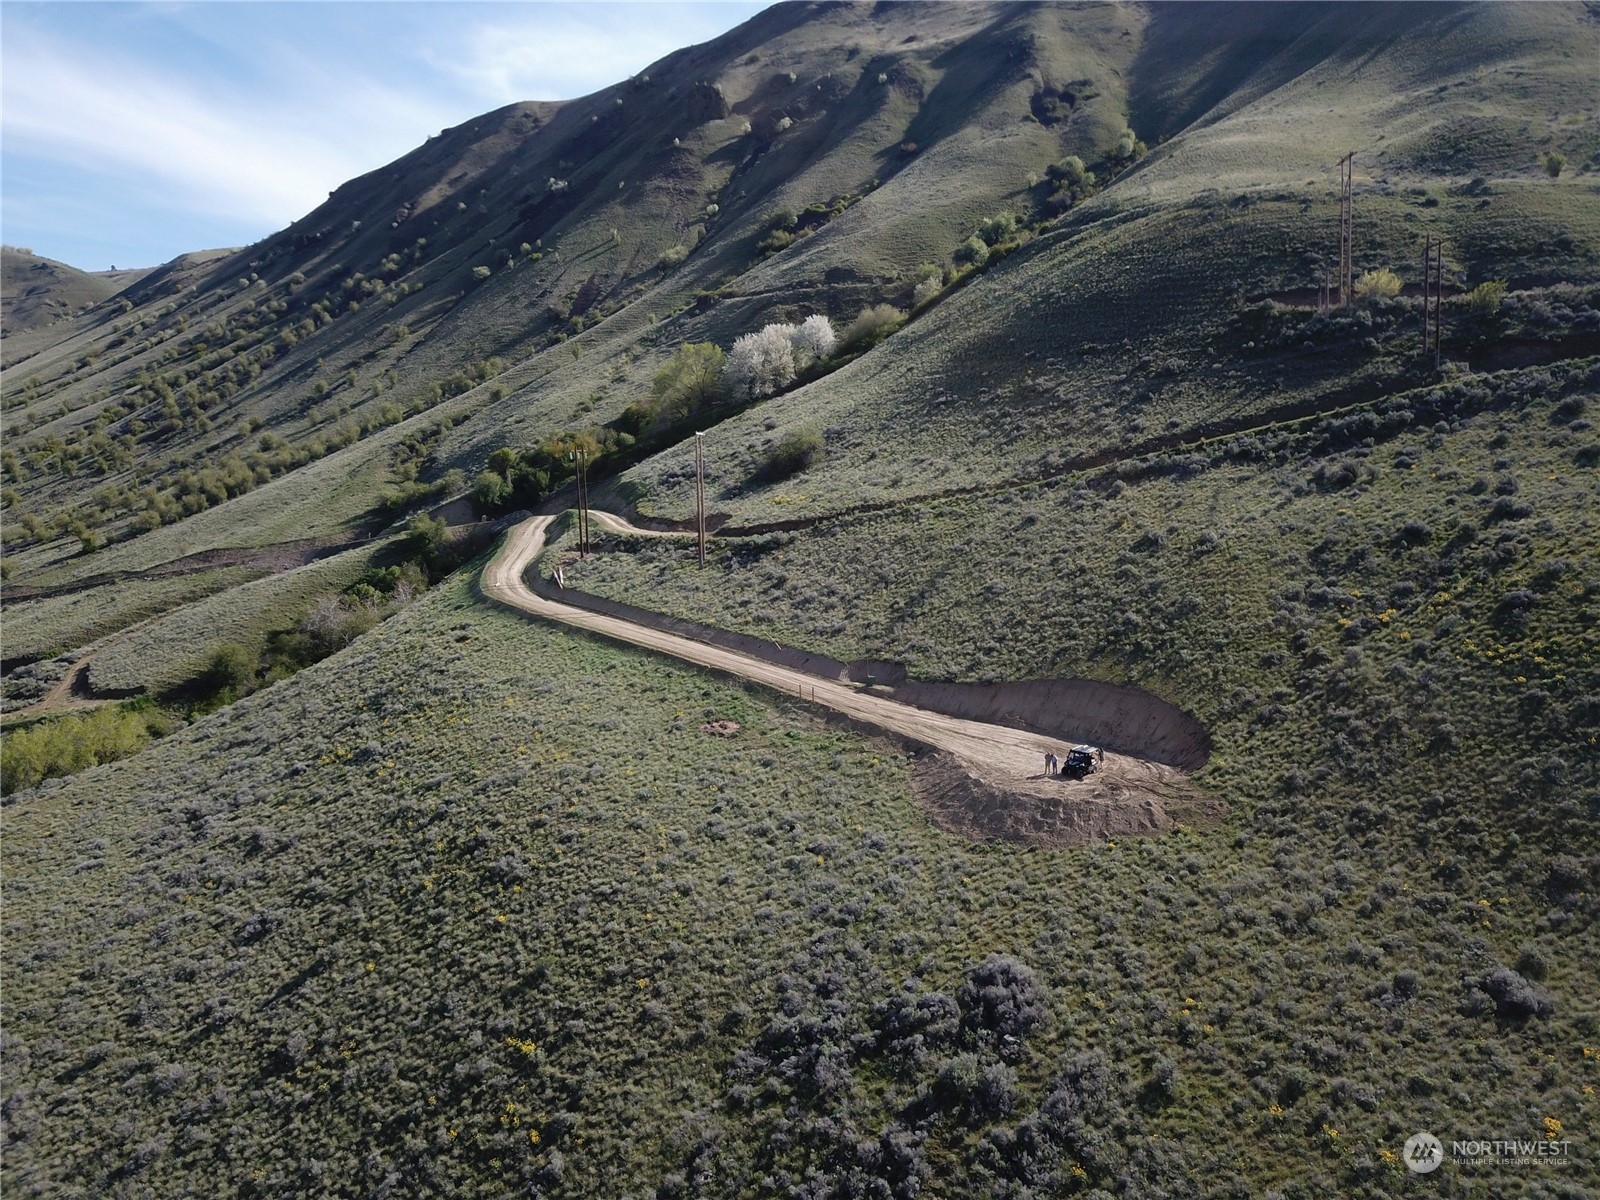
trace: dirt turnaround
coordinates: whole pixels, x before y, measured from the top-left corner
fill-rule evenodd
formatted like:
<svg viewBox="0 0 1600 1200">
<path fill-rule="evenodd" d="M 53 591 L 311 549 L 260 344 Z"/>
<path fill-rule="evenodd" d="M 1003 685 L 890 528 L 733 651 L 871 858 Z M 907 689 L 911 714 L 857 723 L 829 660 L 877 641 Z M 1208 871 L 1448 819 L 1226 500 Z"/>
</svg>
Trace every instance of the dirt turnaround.
<svg viewBox="0 0 1600 1200">
<path fill-rule="evenodd" d="M 1078 844 L 1122 835 L 1154 833 L 1220 816 L 1226 806 L 1201 794 L 1186 773 L 1203 763 L 1210 749 L 1204 730 L 1174 706 L 1137 690 L 1075 681 L 1036 681 L 940 696 L 937 691 L 958 685 L 919 685 L 901 678 L 898 687 L 866 686 L 846 672 L 809 671 L 694 635 L 703 628 L 665 618 L 647 623 L 629 619 L 643 610 L 599 611 L 565 602 L 561 590 L 542 580 L 535 589 L 526 576 L 557 517 L 547 514 L 525 520 L 511 530 L 482 573 L 480 589 L 488 599 L 522 612 L 658 652 L 823 705 L 859 725 L 899 737 L 912 751 L 911 785 L 915 798 L 939 828 L 975 839 L 1043 846 Z M 1064 753 L 1070 730 L 1117 732 L 1123 736 L 1096 738 L 1107 750 L 1102 769 L 1080 780 L 1051 777 L 1045 773 L 1046 752 Z M 927 687 L 922 698 L 992 715 L 990 722 L 907 703 L 900 693 Z M 1082 705 L 1076 712 L 1057 708 L 1046 721 L 1026 721 L 1032 728 L 991 721 L 1019 720 L 1020 706 L 1038 703 Z M 1152 743 L 1142 755 L 1128 742 L 1144 736 Z M 1056 735 L 1037 731 L 1046 724 Z"/>
</svg>

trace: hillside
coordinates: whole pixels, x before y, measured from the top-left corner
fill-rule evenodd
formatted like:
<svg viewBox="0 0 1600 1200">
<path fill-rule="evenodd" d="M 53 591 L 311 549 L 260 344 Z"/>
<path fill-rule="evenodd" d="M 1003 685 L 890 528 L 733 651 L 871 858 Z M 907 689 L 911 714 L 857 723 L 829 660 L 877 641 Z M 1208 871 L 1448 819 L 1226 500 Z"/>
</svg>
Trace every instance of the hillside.
<svg viewBox="0 0 1600 1200">
<path fill-rule="evenodd" d="M 0 326 L 9 340 L 17 333 L 71 317 L 108 299 L 145 276 L 146 270 L 113 270 L 102 272 L 85 272 L 61 263 L 35 255 L 25 247 L 0 246 Z M 5 358 L 10 359 L 9 346 Z"/>
<path fill-rule="evenodd" d="M 20 1194 L 719 1196 L 1340 1196 L 1580 1197 L 1600 1188 L 1592 1146 L 1599 1082 L 1600 540 L 1594 531 L 1600 383 L 1600 27 L 1589 5 L 861 5 L 785 4 L 588 98 L 513 105 L 440 133 L 254 247 L 185 256 L 52 323 L 6 333 L 3 378 L 4 710 L 33 771 L 5 797 L 5 1187 Z M 567 449 L 594 454 L 590 502 L 659 532 L 686 529 L 695 512 L 694 432 L 703 432 L 710 549 L 603 520 L 587 556 L 569 520 L 534 568 L 579 603 L 837 668 L 832 684 L 886 697 L 1135 695 L 1197 730 L 1176 817 L 1029 840 L 1043 776 L 1018 789 L 817 704 L 499 609 L 478 581 L 503 513 L 573 504 Z M 773 386 L 675 391 L 699 350 L 816 314 L 841 340 Z M 1455 1160 L 1415 1181 L 1399 1154 L 1416 1131 L 1452 1138 L 1570 1139 L 1569 1154 L 1529 1166 Z M 1338 158 L 1353 149 L 1353 270 L 1363 294 L 1322 312 L 1318 293 L 1339 262 Z M 1012 712 L 1000 723 L 1141 753 L 1072 711 Z M 1438 359 L 1422 345 L 1423 238 L 1444 242 Z M 108 744 L 36 786 L 50 740 L 89 742 Z M 961 823 L 950 807 L 981 802 L 1016 819 Z"/>
</svg>

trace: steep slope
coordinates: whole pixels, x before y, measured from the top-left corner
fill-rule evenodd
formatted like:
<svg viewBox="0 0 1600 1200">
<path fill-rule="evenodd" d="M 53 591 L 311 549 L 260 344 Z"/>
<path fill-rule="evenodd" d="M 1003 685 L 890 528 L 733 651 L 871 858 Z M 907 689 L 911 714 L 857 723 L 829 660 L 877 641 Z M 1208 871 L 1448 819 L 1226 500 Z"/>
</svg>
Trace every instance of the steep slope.
<svg viewBox="0 0 1600 1200">
<path fill-rule="evenodd" d="M 1078 30 L 1063 11 L 973 6 L 889 9 L 781 7 L 720 40 L 670 57 L 632 81 L 569 105 L 517 105 L 442 134 L 397 163 L 338 189 L 325 205 L 281 234 L 205 270 L 170 271 L 146 282 L 129 314 L 97 313 L 15 369 L 6 421 L 27 507 L 60 512 L 88 478 L 111 501 L 94 521 L 109 533 L 170 521 L 211 500 L 178 480 L 180 469 L 237 457 L 243 477 L 285 470 L 254 446 L 265 431 L 301 452 L 360 437 L 430 408 L 475 363 L 509 393 L 552 369 L 542 352 L 624 306 L 634 330 L 737 276 L 756 299 L 738 314 L 744 321 L 803 297 L 843 318 L 894 287 L 900 274 L 958 244 L 975 222 L 1024 194 L 1024 176 L 1074 148 L 1091 156 L 1124 122 L 1117 93 L 1109 89 L 1052 126 L 1022 120 L 1041 81 L 1113 72 L 1126 56 L 1126 21 L 1112 8 Z M 839 200 L 850 208 L 802 244 L 764 264 L 757 249 L 769 210 Z M 63 541 L 18 563 L 37 570 L 74 547 Z M 472 451 L 485 456 L 497 422 L 477 422 Z M 546 423 L 568 420 L 570 399 L 534 411 Z M 172 503 L 127 491 L 136 472 Z M 659 266 L 666 251 L 688 256 L 679 267 Z M 647 365 L 625 376 L 635 385 L 649 377 Z M 64 462 L 73 478 L 45 469 Z"/>
</svg>

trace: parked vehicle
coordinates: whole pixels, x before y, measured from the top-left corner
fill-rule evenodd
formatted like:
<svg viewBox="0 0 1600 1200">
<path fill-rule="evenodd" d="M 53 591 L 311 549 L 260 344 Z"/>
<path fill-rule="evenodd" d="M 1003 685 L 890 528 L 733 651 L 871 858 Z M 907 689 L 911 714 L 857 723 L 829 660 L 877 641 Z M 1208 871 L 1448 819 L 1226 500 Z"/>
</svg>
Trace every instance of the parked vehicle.
<svg viewBox="0 0 1600 1200">
<path fill-rule="evenodd" d="M 1100 748 L 1084 744 L 1080 744 L 1070 749 L 1061 761 L 1061 776 L 1080 778 L 1096 772 L 1103 763 L 1104 753 Z"/>
</svg>

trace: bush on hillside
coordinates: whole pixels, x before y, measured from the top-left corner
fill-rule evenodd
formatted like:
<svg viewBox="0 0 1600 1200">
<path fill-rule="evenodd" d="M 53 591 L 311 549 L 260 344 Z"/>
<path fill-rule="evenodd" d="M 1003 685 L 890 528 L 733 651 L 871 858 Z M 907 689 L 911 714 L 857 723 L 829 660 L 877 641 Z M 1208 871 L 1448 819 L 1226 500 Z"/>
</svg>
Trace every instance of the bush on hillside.
<svg viewBox="0 0 1600 1200">
<path fill-rule="evenodd" d="M 1554 179 L 1559 177 L 1566 164 L 1566 156 L 1558 151 L 1553 151 L 1545 155 L 1543 162 L 1544 169 L 1550 178 Z"/>
<path fill-rule="evenodd" d="M 1017 218 L 1012 212 L 1003 212 L 984 221 L 977 230 L 977 236 L 981 238 L 986 245 L 993 246 L 1010 238 L 1017 230 Z"/>
<path fill-rule="evenodd" d="M 777 482 L 788 478 L 810 467 L 824 447 L 824 440 L 820 431 L 812 426 L 806 426 L 788 433 L 779 439 L 769 452 L 765 461 L 757 474 L 757 478 L 765 482 Z"/>
<path fill-rule="evenodd" d="M 963 1012 L 963 1024 L 970 1034 L 981 1039 L 992 1036 L 1026 1039 L 1034 1030 L 1048 1021 L 1050 1016 L 1047 993 L 1030 968 L 1013 957 L 992 954 L 970 972 L 956 995 Z"/>
<path fill-rule="evenodd" d="M 712 343 L 684 343 L 655 375 L 652 384 L 653 408 L 669 420 L 676 420 L 709 407 L 717 396 L 727 357 L 721 348 Z"/>
<path fill-rule="evenodd" d="M 980 237 L 975 234 L 967 239 L 954 253 L 953 258 L 958 265 L 970 265 L 974 267 L 981 267 L 987 262 L 990 252 L 988 244 Z"/>
<path fill-rule="evenodd" d="M 1091 188 L 1095 182 L 1095 177 L 1080 157 L 1072 154 L 1047 168 L 1047 177 L 1055 181 L 1060 188 L 1075 190 Z"/>
<path fill-rule="evenodd" d="M 1141 140 L 1137 136 L 1131 128 L 1125 128 L 1120 135 L 1117 145 L 1113 153 L 1116 159 L 1126 161 L 1135 161 L 1145 156 L 1148 152 L 1148 146 Z"/>
<path fill-rule="evenodd" d="M 838 340 L 825 315 L 814 314 L 798 325 L 771 323 L 757 333 L 745 335 L 736 340 L 728 355 L 725 374 L 732 394 L 740 400 L 751 400 L 775 392 L 793 382 L 798 372 L 832 355 Z"/>
<path fill-rule="evenodd" d="M 1395 272 L 1385 267 L 1363 272 L 1355 281 L 1354 286 L 1355 296 L 1360 299 L 1387 298 L 1399 295 L 1402 285 L 1401 280 Z"/>
<path fill-rule="evenodd" d="M 208 694 L 239 696 L 250 690 L 255 683 L 258 665 L 258 656 L 247 648 L 236 643 L 226 643 L 216 649 L 196 681 L 200 688 Z"/>
<path fill-rule="evenodd" d="M 173 730 L 172 722 L 157 709 L 134 706 L 108 706 L 83 715 L 70 715 L 8 733 L 0 744 L 0 790 L 7 794 L 37 785 L 45 779 L 62 777 L 137 753 L 154 736 L 161 736 Z"/>
<path fill-rule="evenodd" d="M 1471 315 L 1478 318 L 1488 318 L 1498 315 L 1507 291 L 1507 284 L 1503 281 L 1486 281 L 1476 286 L 1465 298 L 1468 310 Z"/>
<path fill-rule="evenodd" d="M 772 231 L 758 243 L 758 250 L 765 254 L 776 253 L 786 248 L 794 242 L 795 236 L 787 230 L 780 229 Z"/>
<path fill-rule="evenodd" d="M 864 350 L 874 346 L 899 328 L 906 318 L 903 312 L 889 304 L 878 304 L 863 308 L 846 328 L 840 340 L 844 350 Z"/>
<path fill-rule="evenodd" d="M 444 519 L 420 513 L 411 518 L 406 527 L 407 535 L 417 548 L 425 552 L 435 551 L 443 544 L 448 528 Z"/>
<path fill-rule="evenodd" d="M 480 509 L 492 509 L 501 505 L 510 497 L 511 485 L 504 476 L 493 471 L 486 471 L 479 474 L 474 482 L 473 499 Z"/>
<path fill-rule="evenodd" d="M 814 314 L 794 328 L 790 336 L 797 369 L 802 370 L 814 362 L 831 357 L 839 340 L 828 318 L 821 314 Z"/>
</svg>

